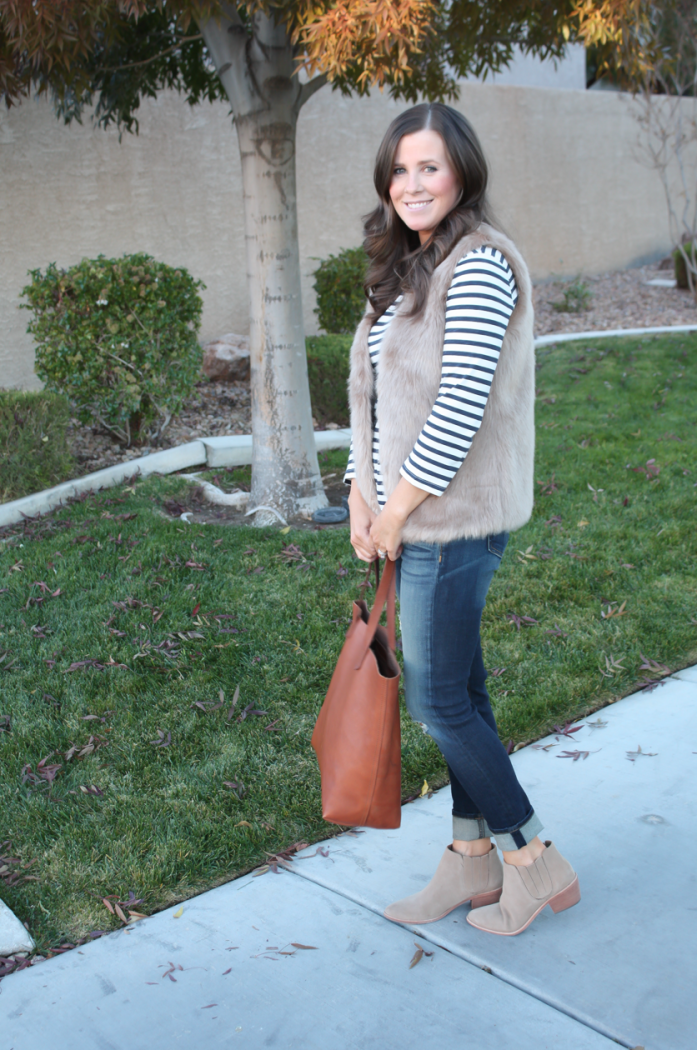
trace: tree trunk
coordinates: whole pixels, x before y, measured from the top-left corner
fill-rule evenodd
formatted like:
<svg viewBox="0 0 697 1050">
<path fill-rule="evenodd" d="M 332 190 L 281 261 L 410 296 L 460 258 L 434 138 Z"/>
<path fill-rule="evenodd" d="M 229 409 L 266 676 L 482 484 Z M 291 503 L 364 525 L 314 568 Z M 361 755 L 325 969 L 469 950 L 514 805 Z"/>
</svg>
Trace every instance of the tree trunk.
<svg viewBox="0 0 697 1050">
<path fill-rule="evenodd" d="M 257 508 L 253 523 L 263 526 L 326 505 L 314 441 L 303 323 L 298 242 L 295 149 L 297 118 L 301 105 L 314 90 L 300 84 L 294 73 L 293 50 L 285 30 L 259 11 L 254 17 L 249 35 L 234 7 L 225 4 L 223 18 L 201 22 L 202 33 L 234 111 L 242 163 L 248 292 L 249 296 L 253 455 L 250 512 Z"/>
</svg>

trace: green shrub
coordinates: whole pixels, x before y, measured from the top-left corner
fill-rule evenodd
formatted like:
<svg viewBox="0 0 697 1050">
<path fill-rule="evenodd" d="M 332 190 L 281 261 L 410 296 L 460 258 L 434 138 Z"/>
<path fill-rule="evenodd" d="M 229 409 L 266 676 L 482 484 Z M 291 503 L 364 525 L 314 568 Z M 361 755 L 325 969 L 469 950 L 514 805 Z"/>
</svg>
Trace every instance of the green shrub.
<svg viewBox="0 0 697 1050">
<path fill-rule="evenodd" d="M 74 464 L 67 446 L 66 431 L 70 418 L 70 406 L 66 398 L 52 393 L 11 391 L 0 390 L 0 504 L 53 486 L 70 478 Z"/>
<path fill-rule="evenodd" d="M 686 262 L 681 250 L 678 247 L 673 253 L 675 278 L 677 287 L 683 289 L 688 289 L 689 285 Z M 693 243 L 683 245 L 683 250 L 689 255 L 690 253 L 693 261 L 697 266 L 697 244 Z"/>
<path fill-rule="evenodd" d="M 313 415 L 322 426 L 330 422 L 343 426 L 349 426 L 348 382 L 349 372 L 349 354 L 352 341 L 352 336 L 336 334 L 322 336 L 308 337 L 306 341 L 309 379 Z"/>
<path fill-rule="evenodd" d="M 196 290 L 204 286 L 181 268 L 174 269 L 142 253 L 117 259 L 86 259 L 65 271 L 50 263 L 44 275 L 40 270 L 31 271 L 32 282 L 22 290 L 29 303 L 23 305 L 34 313 L 28 329 L 37 342 L 35 371 L 49 389 L 69 396 L 82 423 L 99 422 L 125 444 L 139 437 L 155 439 L 194 387 L 199 377 L 202 353 L 196 338 L 203 306 Z"/>
<path fill-rule="evenodd" d="M 315 310 L 321 328 L 326 332 L 336 334 L 353 334 L 364 313 L 366 302 L 363 286 L 368 263 L 367 255 L 362 248 L 344 249 L 336 256 L 332 255 L 322 261 L 313 274 L 315 278 L 314 286 L 317 297 L 317 306 Z"/>
<path fill-rule="evenodd" d="M 564 289 L 562 300 L 555 302 L 551 304 L 554 310 L 558 312 L 565 312 L 578 313 L 589 308 L 592 294 L 587 284 L 578 277 Z"/>
</svg>

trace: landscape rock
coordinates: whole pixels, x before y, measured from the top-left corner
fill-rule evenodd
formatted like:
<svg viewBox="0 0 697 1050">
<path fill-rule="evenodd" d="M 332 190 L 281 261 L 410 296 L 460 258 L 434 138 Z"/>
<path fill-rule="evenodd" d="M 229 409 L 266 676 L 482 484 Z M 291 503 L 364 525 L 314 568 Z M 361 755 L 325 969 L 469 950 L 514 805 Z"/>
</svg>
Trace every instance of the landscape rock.
<svg viewBox="0 0 697 1050">
<path fill-rule="evenodd" d="M 0 956 L 6 956 L 19 952 L 27 952 L 34 949 L 34 941 L 24 926 L 4 902 L 0 898 Z"/>
<path fill-rule="evenodd" d="M 228 333 L 202 347 L 204 352 L 202 370 L 209 379 L 225 382 L 233 382 L 248 381 L 250 374 L 249 338 L 233 333 Z"/>
</svg>

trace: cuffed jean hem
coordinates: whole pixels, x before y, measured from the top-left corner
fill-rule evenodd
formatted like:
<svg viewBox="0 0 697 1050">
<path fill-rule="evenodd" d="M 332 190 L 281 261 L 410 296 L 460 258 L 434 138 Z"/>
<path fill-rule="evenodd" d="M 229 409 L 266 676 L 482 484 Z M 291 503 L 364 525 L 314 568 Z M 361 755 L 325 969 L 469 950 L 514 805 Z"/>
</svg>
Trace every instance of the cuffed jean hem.
<svg viewBox="0 0 697 1050">
<path fill-rule="evenodd" d="M 522 848 L 526 845 L 542 831 L 543 825 L 535 812 L 533 812 L 530 818 L 519 828 L 512 831 L 499 833 L 494 831 L 493 835 L 496 841 L 498 848 L 502 851 L 514 851 Z"/>
<path fill-rule="evenodd" d="M 474 818 L 468 817 L 464 817 L 453 814 L 453 839 L 463 841 L 472 841 L 483 838 L 488 838 L 492 837 L 492 833 L 485 819 L 481 816 Z"/>
</svg>

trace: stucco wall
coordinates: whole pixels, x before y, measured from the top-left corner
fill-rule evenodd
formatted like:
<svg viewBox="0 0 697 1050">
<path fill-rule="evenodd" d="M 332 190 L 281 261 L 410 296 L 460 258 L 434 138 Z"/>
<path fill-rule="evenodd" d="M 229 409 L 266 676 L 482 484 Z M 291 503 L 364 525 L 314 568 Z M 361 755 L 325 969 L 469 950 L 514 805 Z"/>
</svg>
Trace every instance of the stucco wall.
<svg viewBox="0 0 697 1050">
<path fill-rule="evenodd" d="M 142 106 L 140 136 L 123 136 L 85 124 L 66 127 L 56 121 L 47 101 L 32 101 L 0 115 L 0 210 L 2 214 L 0 264 L 0 386 L 35 386 L 32 343 L 25 330 L 28 315 L 17 307 L 27 271 L 52 261 L 67 267 L 82 257 L 144 250 L 171 264 L 185 266 L 207 285 L 202 335 L 204 341 L 227 331 L 247 332 L 247 322 L 241 186 L 236 136 L 226 105 L 188 107 L 177 95 L 167 94 Z M 491 165 L 493 201 L 501 220 L 526 255 L 534 276 L 599 272 L 644 261 L 668 250 L 666 209 L 657 176 L 636 161 L 637 128 L 624 95 L 467 82 L 458 104 L 478 129 Z M 311 273 L 316 258 L 361 242 L 361 215 L 373 207 L 372 166 L 377 146 L 389 121 L 402 107 L 378 93 L 367 99 L 347 99 L 324 88 L 301 113 L 298 142 L 299 221 L 306 331 L 316 331 Z"/>
</svg>

